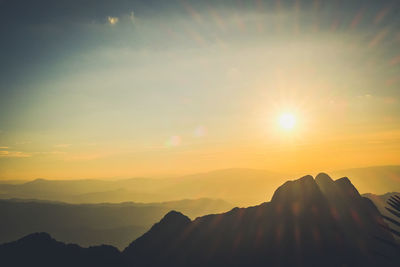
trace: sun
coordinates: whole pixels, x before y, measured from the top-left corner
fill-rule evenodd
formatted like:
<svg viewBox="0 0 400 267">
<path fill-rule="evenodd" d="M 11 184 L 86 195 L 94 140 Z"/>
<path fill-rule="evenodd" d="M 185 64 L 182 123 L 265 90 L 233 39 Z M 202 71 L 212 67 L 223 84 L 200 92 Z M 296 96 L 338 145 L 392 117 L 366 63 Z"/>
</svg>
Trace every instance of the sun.
<svg viewBox="0 0 400 267">
<path fill-rule="evenodd" d="M 285 130 L 290 130 L 294 128 L 296 124 L 296 118 L 293 114 L 289 113 L 283 113 L 285 114 L 281 114 L 279 118 L 279 123 L 280 127 L 284 129 Z"/>
</svg>

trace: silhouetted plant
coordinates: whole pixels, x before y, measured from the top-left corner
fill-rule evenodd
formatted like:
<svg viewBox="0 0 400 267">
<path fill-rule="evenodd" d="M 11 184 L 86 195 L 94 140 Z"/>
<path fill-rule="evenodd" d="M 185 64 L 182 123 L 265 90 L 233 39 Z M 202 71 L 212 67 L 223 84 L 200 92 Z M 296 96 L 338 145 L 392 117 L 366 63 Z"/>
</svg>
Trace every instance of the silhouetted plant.
<svg viewBox="0 0 400 267">
<path fill-rule="evenodd" d="M 399 218 L 400 218 L 400 197 L 396 195 L 388 199 L 387 204 L 391 207 L 385 207 L 390 213 Z M 386 221 L 390 222 L 395 225 L 400 227 L 400 221 L 390 217 L 383 215 L 382 216 Z M 390 227 L 385 225 L 384 227 L 388 230 L 394 235 L 400 238 L 400 232 Z"/>
<path fill-rule="evenodd" d="M 395 196 L 390 197 L 387 202 L 387 204 L 391 207 L 386 207 L 384 208 L 390 212 L 390 213 L 399 218 L 400 218 L 400 197 L 395 195 Z M 400 245 L 396 241 L 394 242 L 390 240 L 376 236 L 375 237 L 375 238 L 383 243 L 392 247 L 397 251 L 400 252 Z M 399 262 L 400 260 L 398 256 L 398 254 L 396 251 L 394 258 L 393 256 L 389 256 L 379 252 L 374 252 L 377 254 L 389 260 L 393 263 L 394 262 Z M 400 232 L 394 229 L 386 224 L 381 224 L 381 226 L 387 230 L 395 236 L 400 238 Z M 382 214 L 381 216 L 388 222 L 392 223 L 392 224 L 400 227 L 400 221 Z"/>
</svg>

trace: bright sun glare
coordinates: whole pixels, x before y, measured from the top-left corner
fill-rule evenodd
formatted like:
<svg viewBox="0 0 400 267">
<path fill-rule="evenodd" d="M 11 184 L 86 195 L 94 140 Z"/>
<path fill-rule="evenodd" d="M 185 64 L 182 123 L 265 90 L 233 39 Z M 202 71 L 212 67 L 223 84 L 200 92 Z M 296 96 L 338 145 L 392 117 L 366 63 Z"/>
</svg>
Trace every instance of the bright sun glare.
<svg viewBox="0 0 400 267">
<path fill-rule="evenodd" d="M 282 128 L 286 130 L 290 130 L 293 129 L 296 123 L 296 119 L 294 115 L 289 113 L 284 113 L 286 114 L 282 114 L 279 118 L 279 124 L 281 127 Z"/>
</svg>

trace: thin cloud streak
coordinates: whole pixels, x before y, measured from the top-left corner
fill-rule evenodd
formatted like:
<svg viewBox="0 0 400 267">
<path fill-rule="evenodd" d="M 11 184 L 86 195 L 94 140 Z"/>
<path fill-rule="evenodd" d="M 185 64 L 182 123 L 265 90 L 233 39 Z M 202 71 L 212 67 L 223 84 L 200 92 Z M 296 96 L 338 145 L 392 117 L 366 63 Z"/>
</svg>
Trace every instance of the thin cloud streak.
<svg viewBox="0 0 400 267">
<path fill-rule="evenodd" d="M 16 151 L 0 151 L 0 157 L 3 158 L 27 158 L 32 157 L 32 154 L 24 152 Z"/>
</svg>

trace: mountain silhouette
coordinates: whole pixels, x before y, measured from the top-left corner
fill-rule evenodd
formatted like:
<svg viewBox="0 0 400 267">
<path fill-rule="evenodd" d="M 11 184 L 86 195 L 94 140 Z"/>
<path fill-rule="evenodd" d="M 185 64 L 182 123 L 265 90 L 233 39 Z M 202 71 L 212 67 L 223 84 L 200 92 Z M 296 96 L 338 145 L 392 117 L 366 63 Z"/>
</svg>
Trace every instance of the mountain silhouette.
<svg viewBox="0 0 400 267">
<path fill-rule="evenodd" d="M 33 232 L 47 232 L 55 239 L 70 243 L 75 243 L 81 246 L 92 246 L 106 243 L 122 250 L 130 243 L 150 229 L 152 225 L 160 220 L 169 210 L 178 210 L 193 218 L 207 214 L 224 212 L 233 209 L 233 205 L 222 200 L 212 199 L 197 199 L 155 203 L 126 203 L 112 204 L 108 203 L 90 204 L 70 204 L 59 202 L 54 202 L 31 200 L 13 199 L 9 200 L 0 200 L 0 214 L 6 214 L 6 219 L 0 219 L 0 244 L 16 240 Z"/>
<path fill-rule="evenodd" d="M 326 174 L 319 174 L 314 181 L 313 176 L 306 176 L 294 181 L 288 181 L 277 189 L 270 202 L 247 208 L 236 208 L 224 214 L 210 215 L 198 218 L 189 222 L 184 215 L 174 212 L 169 214 L 149 231 L 126 248 L 123 253 L 133 265 L 142 266 L 381 266 L 385 258 L 379 254 L 392 253 L 390 249 L 375 240 L 376 236 L 392 239 L 391 235 L 380 226 L 383 222 L 378 211 L 369 199 L 362 198 L 349 179 L 344 178 L 334 181 Z M 384 262 L 385 266 L 391 262 Z"/>
<path fill-rule="evenodd" d="M 67 244 L 54 240 L 51 236 L 46 233 L 36 233 L 27 236 L 17 241 L 2 245 L 0 245 L 0 263 L 4 266 L 10 267 L 29 266 L 58 266 L 62 267 L 81 266 L 97 266 L 101 267 L 118 266 L 125 266 L 122 259 L 119 251 L 115 247 L 103 245 L 94 247 L 84 248 L 77 245 Z"/>
<path fill-rule="evenodd" d="M 23 239 L 0 246 L 0 258 L 11 266 L 173 266 L 314 266 L 397 266 L 395 251 L 378 239 L 393 240 L 393 236 L 381 225 L 385 225 L 377 209 L 370 200 L 361 196 L 347 177 L 334 181 L 326 174 L 321 173 L 315 179 L 311 176 L 305 176 L 297 180 L 286 182 L 276 190 L 270 202 L 247 208 L 235 208 L 228 212 L 199 217 L 192 221 L 180 212 L 172 211 L 168 213 L 146 233 L 134 241 L 122 253 L 110 246 L 84 248 L 74 245 L 68 245 L 55 241 L 45 234 L 31 235 Z"/>
</svg>

